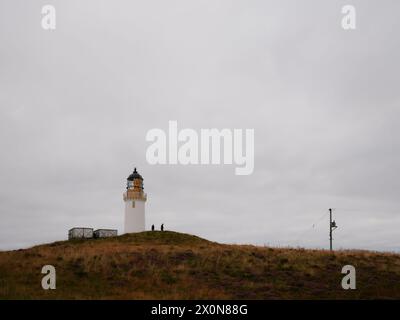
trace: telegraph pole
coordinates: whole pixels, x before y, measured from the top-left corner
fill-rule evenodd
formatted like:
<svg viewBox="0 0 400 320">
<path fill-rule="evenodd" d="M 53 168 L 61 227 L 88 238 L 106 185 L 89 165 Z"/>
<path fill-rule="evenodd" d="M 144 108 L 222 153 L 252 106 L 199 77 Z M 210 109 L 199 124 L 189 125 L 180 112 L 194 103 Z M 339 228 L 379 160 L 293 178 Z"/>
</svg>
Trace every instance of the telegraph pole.
<svg viewBox="0 0 400 320">
<path fill-rule="evenodd" d="M 329 223 L 330 227 L 329 231 L 330 245 L 330 251 L 333 251 L 333 248 L 332 243 L 333 239 L 332 235 L 333 231 L 337 228 L 336 222 L 333 220 L 332 219 L 332 210 L 333 209 L 329 208 L 330 218 L 330 225 Z"/>
</svg>

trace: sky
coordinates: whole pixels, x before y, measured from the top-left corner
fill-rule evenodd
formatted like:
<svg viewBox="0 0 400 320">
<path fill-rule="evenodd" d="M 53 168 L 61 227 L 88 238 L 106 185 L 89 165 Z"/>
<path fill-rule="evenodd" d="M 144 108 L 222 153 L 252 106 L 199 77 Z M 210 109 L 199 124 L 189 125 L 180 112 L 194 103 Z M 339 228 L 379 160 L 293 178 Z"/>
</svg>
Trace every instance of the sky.
<svg viewBox="0 0 400 320">
<path fill-rule="evenodd" d="M 329 207 L 339 228 L 334 231 L 334 248 L 400 251 L 400 125 L 400 75 L 399 1 L 355 0 L 350 2 L 356 9 L 356 30 L 344 30 L 341 25 L 343 1 L 295 0 L 167 0 L 68 0 L 1 0 L 0 8 L 0 250 L 24 248 L 43 243 L 66 239 L 68 229 L 77 226 L 123 229 L 124 202 L 122 197 L 128 176 L 136 166 L 145 180 L 147 226 L 165 224 L 166 229 L 193 234 L 218 242 L 286 247 L 329 248 Z M 255 129 L 254 173 L 242 176 L 234 174 L 235 165 L 150 165 L 145 158 L 150 143 L 144 137 L 153 128 L 168 130 L 168 121 L 177 121 L 179 129 L 192 128 L 198 132 L 203 128 Z M 48 3 L 56 8 L 56 30 L 43 30 L 41 8 Z"/>
</svg>

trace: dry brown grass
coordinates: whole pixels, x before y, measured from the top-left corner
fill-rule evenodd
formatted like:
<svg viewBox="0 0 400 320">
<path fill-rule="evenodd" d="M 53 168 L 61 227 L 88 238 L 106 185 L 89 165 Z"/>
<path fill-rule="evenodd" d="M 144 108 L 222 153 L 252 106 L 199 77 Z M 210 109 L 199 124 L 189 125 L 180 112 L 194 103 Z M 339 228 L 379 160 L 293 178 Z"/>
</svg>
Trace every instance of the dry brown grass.
<svg viewBox="0 0 400 320">
<path fill-rule="evenodd" d="M 298 249 L 282 249 L 241 245 L 226 245 L 210 242 L 194 236 L 172 232 L 144 232 L 107 239 L 67 241 L 38 246 L 29 249 L 5 252 L 0 252 L 0 299 L 345 299 L 400 298 L 400 256 L 395 254 L 360 251 L 342 251 L 332 254 L 326 251 Z M 57 272 L 57 290 L 46 290 L 41 289 L 41 267 L 46 264 L 55 265 Z M 357 272 L 357 290 L 342 290 L 341 285 L 341 267 L 347 264 L 355 265 Z"/>
</svg>

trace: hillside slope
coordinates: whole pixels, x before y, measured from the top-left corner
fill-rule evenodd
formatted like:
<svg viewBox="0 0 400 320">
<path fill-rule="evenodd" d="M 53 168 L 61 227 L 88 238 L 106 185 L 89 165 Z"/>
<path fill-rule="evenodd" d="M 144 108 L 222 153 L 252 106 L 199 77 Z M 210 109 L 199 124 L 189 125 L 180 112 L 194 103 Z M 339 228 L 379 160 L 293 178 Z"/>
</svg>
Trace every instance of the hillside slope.
<svg viewBox="0 0 400 320">
<path fill-rule="evenodd" d="M 332 254 L 326 251 L 295 249 L 282 249 L 241 245 L 227 245 L 211 242 L 194 236 L 172 232 L 159 232 L 155 231 L 124 235 L 115 238 L 56 242 L 23 250 L 0 252 L 0 299 L 301 299 L 400 298 L 400 255 L 384 253 L 357 251 L 345 251 Z M 347 264 L 355 265 L 357 272 L 357 290 L 342 290 L 341 285 L 341 267 Z M 41 267 L 47 264 L 55 266 L 57 274 L 57 290 L 42 290 L 41 285 Z"/>
</svg>

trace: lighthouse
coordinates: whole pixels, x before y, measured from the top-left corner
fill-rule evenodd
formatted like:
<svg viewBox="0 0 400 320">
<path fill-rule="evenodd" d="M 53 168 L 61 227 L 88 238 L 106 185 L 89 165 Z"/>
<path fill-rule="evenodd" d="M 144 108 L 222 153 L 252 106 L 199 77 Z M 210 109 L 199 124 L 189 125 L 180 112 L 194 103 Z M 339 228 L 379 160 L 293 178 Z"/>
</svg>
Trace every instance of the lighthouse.
<svg viewBox="0 0 400 320">
<path fill-rule="evenodd" d="M 128 175 L 127 182 L 126 192 L 124 192 L 123 197 L 125 204 L 125 217 L 124 232 L 127 233 L 137 232 L 141 232 L 145 230 L 145 203 L 147 199 L 147 195 L 143 192 L 143 179 L 141 175 L 137 172 L 136 167 L 132 174 Z"/>
</svg>

